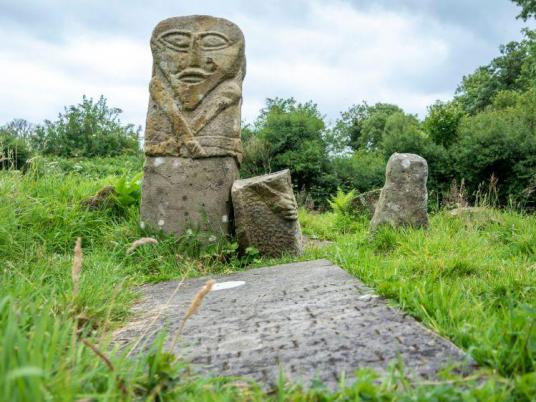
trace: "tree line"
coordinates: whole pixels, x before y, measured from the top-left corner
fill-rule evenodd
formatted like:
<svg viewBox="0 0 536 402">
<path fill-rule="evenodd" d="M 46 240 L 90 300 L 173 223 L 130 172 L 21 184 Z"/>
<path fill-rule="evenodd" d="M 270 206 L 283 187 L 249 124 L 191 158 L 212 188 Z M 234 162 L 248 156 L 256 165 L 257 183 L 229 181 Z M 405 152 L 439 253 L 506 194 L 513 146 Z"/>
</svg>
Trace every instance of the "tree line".
<svg viewBox="0 0 536 402">
<path fill-rule="evenodd" d="M 502 205 L 513 205 L 531 209 L 536 208 L 536 30 L 524 29 L 522 41 L 513 41 L 500 47 L 498 56 L 462 79 L 452 100 L 445 102 L 438 101 L 429 107 L 423 121 L 394 104 L 361 102 L 343 111 L 333 125 L 327 126 L 324 116 L 313 101 L 301 103 L 292 98 L 269 98 L 254 123 L 243 126 L 242 134 L 244 153 L 242 175 L 246 177 L 290 168 L 295 188 L 301 200 L 323 207 L 329 197 L 339 189 L 365 192 L 383 186 L 386 161 L 393 152 L 417 153 L 427 159 L 429 166 L 429 189 L 432 201 L 440 205 L 454 182 L 463 183 L 469 197 L 476 197 L 481 187 L 492 181 L 497 191 L 497 201 Z M 15 120 L 0 128 L 0 167 L 23 166 L 32 153 L 68 157 L 112 156 L 127 153 L 138 153 L 140 129 L 119 120 L 120 110 L 108 106 L 103 96 L 96 102 L 83 96 L 82 103 L 65 108 L 56 121 L 46 121 L 36 127 L 23 120 Z M 536 16 L 536 0 L 512 0 L 523 8 L 518 18 L 526 19 Z"/>
</svg>

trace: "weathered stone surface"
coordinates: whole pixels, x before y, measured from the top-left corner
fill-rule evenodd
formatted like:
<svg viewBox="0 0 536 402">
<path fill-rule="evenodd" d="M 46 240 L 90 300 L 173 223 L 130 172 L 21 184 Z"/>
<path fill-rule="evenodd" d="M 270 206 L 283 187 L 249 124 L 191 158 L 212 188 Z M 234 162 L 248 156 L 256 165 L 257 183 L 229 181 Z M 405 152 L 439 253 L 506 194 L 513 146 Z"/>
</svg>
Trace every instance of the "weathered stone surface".
<svg viewBox="0 0 536 402">
<path fill-rule="evenodd" d="M 154 30 L 151 39 L 151 48 L 153 56 L 153 73 L 149 88 L 150 95 L 145 134 L 145 153 L 150 156 L 179 156 L 193 158 L 204 158 L 214 156 L 233 156 L 240 162 L 242 153 L 240 138 L 240 114 L 242 83 L 245 73 L 244 37 L 240 29 L 230 21 L 220 18 L 196 15 L 192 16 L 170 18 L 160 22 Z"/>
<path fill-rule="evenodd" d="M 423 227 L 428 227 L 427 202 L 428 197 L 426 184 L 428 175 L 428 167 L 425 159 L 415 154 L 395 153 L 389 159 L 386 169 L 386 180 L 376 207 L 374 215 L 371 221 L 371 231 L 373 232 L 381 225 L 387 224 L 396 227 L 404 226 Z"/>
<path fill-rule="evenodd" d="M 189 225 L 205 228 L 214 233 L 230 234 L 232 229 L 228 222 L 231 210 L 230 188 L 234 180 L 238 178 L 238 169 L 242 156 L 240 136 L 240 113 L 242 94 L 242 83 L 245 73 L 244 37 L 240 29 L 234 24 L 222 18 L 196 15 L 192 16 L 170 18 L 160 22 L 154 30 L 150 41 L 153 58 L 153 70 L 149 90 L 150 94 L 145 133 L 145 153 L 147 157 L 142 193 L 141 219 L 143 223 L 170 233 L 182 234 Z"/>
<path fill-rule="evenodd" d="M 343 370 L 350 377 L 356 368 L 372 368 L 383 374 L 391 361 L 401 357 L 409 374 L 416 377 L 433 378 L 438 369 L 449 363 L 470 362 L 469 358 L 451 343 L 428 330 L 411 317 L 394 308 L 355 278 L 326 260 L 313 261 L 256 269 L 216 278 L 215 289 L 207 295 L 198 313 L 189 319 L 174 352 L 192 362 L 195 369 L 203 373 L 218 376 L 242 376 L 256 380 L 268 387 L 276 382 L 281 367 L 291 380 L 309 385 L 316 377 L 334 389 Z M 127 343 L 142 338 L 138 351 L 148 346 L 153 340 L 157 331 L 166 328 L 172 338 L 180 325 L 182 317 L 196 292 L 203 286 L 207 278 L 186 280 L 175 293 L 179 280 L 142 287 L 143 300 L 136 306 L 137 320 L 116 333 L 116 342 Z"/>
<path fill-rule="evenodd" d="M 252 246 L 256 247 L 262 254 L 270 256 L 279 256 L 285 253 L 302 254 L 302 239 L 298 216 L 297 205 L 292 187 L 289 169 L 276 173 L 235 181 L 231 190 L 235 220 L 235 228 L 238 241 L 242 249 Z"/>
<path fill-rule="evenodd" d="M 455 208 L 449 211 L 450 215 L 453 216 L 472 216 L 477 215 L 492 214 L 493 210 L 489 208 L 481 207 L 471 207 L 465 206 L 467 207 L 461 207 Z"/>
<path fill-rule="evenodd" d="M 469 224 L 481 226 L 485 226 L 491 224 L 499 224 L 503 223 L 503 216 L 497 213 L 497 211 L 491 208 L 483 207 L 459 207 L 449 211 L 449 215 L 462 220 Z"/>
<path fill-rule="evenodd" d="M 161 229 L 165 232 L 182 234 L 187 228 L 198 228 L 216 235 L 228 234 L 231 229 L 232 208 L 230 196 L 230 189 L 234 181 L 239 178 L 238 165 L 234 157 L 217 157 L 202 159 L 194 159 L 175 157 L 147 157 L 144 169 L 144 176 L 141 206 L 141 225 Z"/>
</svg>

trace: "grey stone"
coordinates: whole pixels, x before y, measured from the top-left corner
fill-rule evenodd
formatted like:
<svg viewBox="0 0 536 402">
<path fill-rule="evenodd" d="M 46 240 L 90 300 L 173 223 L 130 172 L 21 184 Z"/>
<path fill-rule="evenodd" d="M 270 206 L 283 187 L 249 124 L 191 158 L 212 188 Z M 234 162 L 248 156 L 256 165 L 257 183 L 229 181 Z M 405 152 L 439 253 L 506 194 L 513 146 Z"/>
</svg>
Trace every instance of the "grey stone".
<svg viewBox="0 0 536 402">
<path fill-rule="evenodd" d="M 161 229 L 167 233 L 183 233 L 187 228 L 198 229 L 217 235 L 225 235 L 231 231 L 232 208 L 230 197 L 230 189 L 234 181 L 239 177 L 238 166 L 235 158 L 226 156 L 203 159 L 194 159 L 175 157 L 147 157 L 144 168 L 144 176 L 141 206 L 141 225 Z"/>
<path fill-rule="evenodd" d="M 449 211 L 449 215 L 456 218 L 461 219 L 468 224 L 470 223 L 474 225 L 485 226 L 491 224 L 499 224 L 503 223 L 503 216 L 497 213 L 494 209 L 485 207 L 459 207 Z"/>
<path fill-rule="evenodd" d="M 390 225 L 394 227 L 408 226 L 417 227 L 428 227 L 427 202 L 428 197 L 426 184 L 428 175 L 428 168 L 426 160 L 418 155 L 403 153 L 394 153 L 389 159 L 386 169 L 386 179 L 371 222 L 371 231 L 373 232 L 381 225 Z"/>
<path fill-rule="evenodd" d="M 289 170 L 285 170 L 276 173 L 235 181 L 231 189 L 235 220 L 235 229 L 239 245 L 243 249 L 254 245 L 263 255 L 278 257 L 285 253 L 294 254 L 301 254 L 303 250 L 301 232 L 298 217 L 297 203 L 292 188 L 291 179 Z"/>
<path fill-rule="evenodd" d="M 461 207 L 455 208 L 449 211 L 450 216 L 468 216 L 477 215 L 492 214 L 493 210 L 489 208 L 481 207 L 471 207 L 465 206 L 467 207 Z"/>
<path fill-rule="evenodd" d="M 414 319 L 396 308 L 391 307 L 361 282 L 327 260 L 319 260 L 257 269 L 218 277 L 214 289 L 205 298 L 198 313 L 189 319 L 173 352 L 191 362 L 194 369 L 201 373 L 216 376 L 241 376 L 259 381 L 267 388 L 276 382 L 281 368 L 290 380 L 307 385 L 314 379 L 319 379 L 334 389 L 343 371 L 350 377 L 357 368 L 373 368 L 384 376 L 389 363 L 400 357 L 404 363 L 408 374 L 415 378 L 433 378 L 439 369 L 450 363 L 472 366 L 472 360 L 450 342 L 427 329 Z M 177 290 L 180 281 L 175 281 L 145 286 L 141 290 L 143 297 L 135 309 L 136 319 L 115 334 L 115 341 L 124 345 L 139 339 L 138 352 L 149 346 L 154 339 L 156 332 L 165 328 L 169 331 L 168 346 L 181 323 L 181 319 L 195 294 L 208 278 L 186 280 Z"/>
<path fill-rule="evenodd" d="M 147 157 L 142 194 L 141 219 L 144 223 L 171 233 L 182 234 L 188 225 L 204 226 L 213 232 L 231 233 L 232 227 L 226 222 L 216 222 L 215 218 L 230 217 L 230 190 L 232 183 L 238 176 L 238 167 L 242 158 L 242 147 L 240 139 L 242 84 L 245 73 L 245 46 L 243 34 L 238 26 L 227 20 L 209 16 L 195 15 L 170 18 L 160 22 L 153 31 L 150 42 L 153 59 L 152 76 L 149 87 L 150 93 L 145 132 L 145 153 Z M 204 215 L 208 215 L 209 223 L 205 222 Z M 156 161 L 162 165 L 155 166 Z"/>
</svg>

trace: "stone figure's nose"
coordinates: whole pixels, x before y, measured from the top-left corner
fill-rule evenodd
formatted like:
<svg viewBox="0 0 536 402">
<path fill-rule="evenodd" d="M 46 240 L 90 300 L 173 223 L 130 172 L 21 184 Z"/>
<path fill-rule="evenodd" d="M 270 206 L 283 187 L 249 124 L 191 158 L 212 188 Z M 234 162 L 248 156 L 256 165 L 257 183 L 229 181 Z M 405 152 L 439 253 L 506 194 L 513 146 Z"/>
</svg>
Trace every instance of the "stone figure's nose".
<svg viewBox="0 0 536 402">
<path fill-rule="evenodd" d="M 190 61 L 189 66 L 192 67 L 200 67 L 200 47 L 197 38 L 194 38 L 192 45 L 190 56 Z"/>
</svg>

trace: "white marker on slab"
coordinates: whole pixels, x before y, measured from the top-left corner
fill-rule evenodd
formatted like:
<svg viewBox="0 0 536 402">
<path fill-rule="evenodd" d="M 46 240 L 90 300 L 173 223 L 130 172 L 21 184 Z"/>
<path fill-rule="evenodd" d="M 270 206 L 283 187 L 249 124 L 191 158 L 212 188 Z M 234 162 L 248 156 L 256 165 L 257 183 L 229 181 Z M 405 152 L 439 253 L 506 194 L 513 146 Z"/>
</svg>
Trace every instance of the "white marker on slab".
<svg viewBox="0 0 536 402">
<path fill-rule="evenodd" d="M 213 285 L 212 290 L 212 291 L 229 289 L 241 286 L 245 284 L 245 281 L 227 281 L 225 282 L 219 282 Z"/>
</svg>

